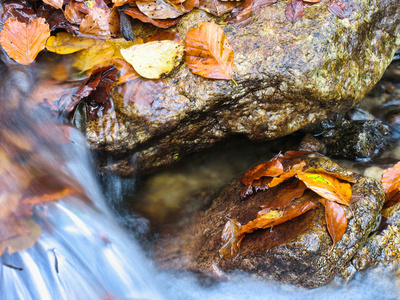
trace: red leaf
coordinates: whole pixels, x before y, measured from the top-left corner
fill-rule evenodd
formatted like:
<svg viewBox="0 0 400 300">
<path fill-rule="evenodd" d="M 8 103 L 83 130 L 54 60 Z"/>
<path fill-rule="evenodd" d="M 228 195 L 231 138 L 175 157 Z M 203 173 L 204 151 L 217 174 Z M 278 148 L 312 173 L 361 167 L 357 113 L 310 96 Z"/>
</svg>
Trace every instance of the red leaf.
<svg viewBox="0 0 400 300">
<path fill-rule="evenodd" d="M 328 3 L 328 10 L 333 14 L 342 19 L 350 17 L 353 11 L 354 10 L 352 6 L 346 2 L 338 1 L 330 1 L 332 2 Z"/>
<path fill-rule="evenodd" d="M 347 226 L 347 220 L 345 212 L 343 208 L 338 204 L 332 201 L 327 201 L 325 207 L 325 216 L 329 233 L 333 241 L 333 245 L 329 252 L 329 254 L 337 243 L 342 237 L 346 230 Z"/>
<path fill-rule="evenodd" d="M 255 180 L 259 179 L 264 176 L 270 176 L 268 177 L 278 176 L 284 173 L 284 169 L 282 163 L 282 156 L 280 153 L 277 155 L 269 161 L 261 164 L 248 171 L 244 176 L 242 180 L 243 183 L 247 185 L 252 183 Z"/>
<path fill-rule="evenodd" d="M 291 2 L 286 8 L 285 14 L 287 19 L 293 24 L 300 20 L 303 17 L 304 13 L 304 2 L 301 0 L 292 0 Z"/>
</svg>

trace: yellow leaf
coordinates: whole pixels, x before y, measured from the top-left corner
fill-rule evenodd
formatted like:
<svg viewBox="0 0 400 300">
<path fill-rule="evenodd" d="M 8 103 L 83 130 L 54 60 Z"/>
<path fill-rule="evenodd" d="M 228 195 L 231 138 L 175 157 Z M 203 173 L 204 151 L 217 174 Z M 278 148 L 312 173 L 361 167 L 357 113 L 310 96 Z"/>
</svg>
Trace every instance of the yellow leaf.
<svg viewBox="0 0 400 300">
<path fill-rule="evenodd" d="M 52 52 L 59 54 L 69 54 L 89 48 L 95 45 L 96 40 L 88 38 L 76 37 L 69 33 L 63 32 L 59 32 L 56 36 L 52 36 L 47 39 L 46 45 L 46 49 Z"/>
<path fill-rule="evenodd" d="M 126 49 L 121 49 L 121 53 L 125 60 L 129 62 L 140 75 L 149 79 L 158 79 L 164 74 L 168 74 L 181 62 L 183 55 L 184 47 L 179 43 L 167 40 L 151 42 L 139 45 L 135 45 Z"/>
<path fill-rule="evenodd" d="M 90 70 L 97 65 L 100 65 L 111 60 L 114 55 L 115 51 L 115 47 L 102 40 L 95 40 L 95 44 L 91 47 L 87 49 L 81 51 L 75 55 L 73 63 L 73 67 L 74 67 L 82 71 Z"/>
<path fill-rule="evenodd" d="M 34 19 L 28 24 L 20 22 L 14 18 L 9 18 L 4 24 L 3 29 L 0 34 L 0 43 L 3 48 L 9 57 L 21 64 L 28 65 L 33 62 L 39 52 L 44 49 L 46 40 L 50 35 L 49 26 L 44 18 L 38 18 Z"/>
</svg>

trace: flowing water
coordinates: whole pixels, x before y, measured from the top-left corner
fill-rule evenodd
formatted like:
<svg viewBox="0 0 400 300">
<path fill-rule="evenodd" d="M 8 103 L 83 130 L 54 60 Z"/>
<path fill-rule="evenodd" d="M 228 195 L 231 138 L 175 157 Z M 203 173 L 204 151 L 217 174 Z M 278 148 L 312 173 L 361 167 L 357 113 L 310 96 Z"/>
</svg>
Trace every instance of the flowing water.
<svg viewBox="0 0 400 300">
<path fill-rule="evenodd" d="M 229 281 L 213 282 L 188 273 L 159 270 L 149 257 L 151 244 L 142 237 L 150 230 L 149 221 L 138 215 L 132 214 L 128 208 L 121 209 L 126 191 L 132 191 L 136 181 L 118 178 L 110 175 L 101 179 L 107 191 L 105 198 L 101 189 L 83 138 L 77 130 L 71 130 L 70 141 L 64 145 L 54 144 L 53 138 L 61 131 L 38 135 L 34 127 L 52 123 L 51 119 L 40 111 L 28 109 L 12 97 L 6 98 L 2 96 L 0 130 L 2 136 L 0 142 L 0 165 L 10 164 L 8 157 L 13 157 L 13 167 L 7 170 L 9 180 L 0 192 L 0 210 L 6 207 L 4 195 L 13 195 L 18 188 L 13 189 L 10 185 L 18 186 L 21 179 L 19 166 L 29 171 L 27 176 L 37 176 L 37 173 L 46 174 L 69 187 L 83 188 L 83 193 L 62 197 L 56 202 L 50 202 L 34 208 L 32 220 L 41 228 L 41 237 L 33 246 L 25 250 L 13 253 L 5 252 L 0 258 L 0 299 L 224 299 L 397 299 L 398 295 L 397 278 L 378 271 L 358 276 L 348 284 L 336 279 L 328 286 L 312 290 L 264 282 L 245 274 L 233 275 Z M 231 175 L 214 177 L 207 171 L 202 171 L 196 180 L 214 182 L 219 181 L 214 188 L 223 184 Z M 209 168 L 232 168 L 232 174 L 243 166 L 239 163 L 230 163 L 219 165 L 212 161 Z M 15 133 L 31 139 L 34 145 L 32 149 L 22 141 L 15 138 Z M 183 185 L 190 190 L 191 184 L 185 181 Z M 139 204 L 141 195 L 139 191 L 136 197 Z M 19 86 L 24 97 L 25 87 Z M 22 152 L 15 154 L 15 147 Z M 115 208 L 113 213 L 108 207 Z M 170 191 L 174 193 L 184 191 Z"/>
</svg>

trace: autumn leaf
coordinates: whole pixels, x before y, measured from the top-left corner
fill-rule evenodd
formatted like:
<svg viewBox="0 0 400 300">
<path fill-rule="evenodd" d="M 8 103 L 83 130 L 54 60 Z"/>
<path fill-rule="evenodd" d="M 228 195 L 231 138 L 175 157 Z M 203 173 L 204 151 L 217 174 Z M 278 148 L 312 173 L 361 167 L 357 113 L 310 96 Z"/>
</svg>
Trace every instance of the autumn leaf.
<svg viewBox="0 0 400 300">
<path fill-rule="evenodd" d="M 392 206 L 397 203 L 400 199 L 400 162 L 397 163 L 397 164 L 392 167 L 387 169 L 382 175 L 382 177 L 381 182 L 384 188 L 385 194 L 385 207 L 389 207 Z"/>
<path fill-rule="evenodd" d="M 220 257 L 227 259 L 234 259 L 238 255 L 241 242 L 244 236 L 243 234 L 239 236 L 240 227 L 241 229 L 241 224 L 234 220 L 229 219 L 224 228 L 221 238 L 223 245 L 219 251 Z"/>
<path fill-rule="evenodd" d="M 75 24 L 79 25 L 85 17 L 86 15 L 82 12 L 80 11 L 78 6 L 79 4 L 75 1 L 71 1 L 65 6 L 64 11 L 64 15 L 67 20 L 73 24 Z"/>
<path fill-rule="evenodd" d="M 199 3 L 199 9 L 203 10 L 213 15 L 218 17 L 223 15 L 233 10 L 237 5 L 237 3 L 233 1 L 229 1 L 209 0 L 200 0 Z"/>
<path fill-rule="evenodd" d="M 33 20 L 28 24 L 17 21 L 15 18 L 9 18 L 5 23 L 0 35 L 0 44 L 8 55 L 10 57 L 19 63 L 25 65 L 32 63 L 40 51 L 44 49 L 46 40 L 50 36 L 50 32 L 48 24 L 47 25 L 44 18 L 37 18 Z"/>
<path fill-rule="evenodd" d="M 353 8 L 349 3 L 340 1 L 332 1 L 328 3 L 328 9 L 331 13 L 335 15 L 341 19 L 348 18 L 350 17 L 353 11 Z"/>
<path fill-rule="evenodd" d="M 245 0 L 242 5 L 242 7 L 239 7 L 232 12 L 233 16 L 228 19 L 228 23 L 233 25 L 238 28 L 241 28 L 246 26 L 252 22 L 254 13 L 260 10 L 261 8 L 266 7 L 272 4 L 277 2 L 277 0 Z"/>
<path fill-rule="evenodd" d="M 182 44 L 168 40 L 164 40 L 160 41 L 151 42 L 139 45 L 135 45 L 126 49 L 121 49 L 121 54 L 134 68 L 137 73 L 142 76 L 149 79 L 158 79 L 163 75 L 168 74 L 172 71 L 174 67 L 178 66 L 182 60 L 184 49 Z"/>
<path fill-rule="evenodd" d="M 51 36 L 47 39 L 46 44 L 46 49 L 52 52 L 59 54 L 69 54 L 85 49 L 87 49 L 95 45 L 97 41 L 93 39 L 73 36 L 72 34 L 64 32 L 60 32 L 55 36 Z"/>
<path fill-rule="evenodd" d="M 192 72 L 205 78 L 220 79 L 232 79 L 234 53 L 226 37 L 224 32 L 220 26 L 214 23 L 206 23 L 199 23 L 196 28 L 191 28 L 187 33 L 185 42 L 186 54 L 186 61 L 187 65 Z"/>
<path fill-rule="evenodd" d="M 176 5 L 173 4 L 167 0 L 137 0 L 136 3 L 138 9 L 148 17 L 152 19 L 173 19 L 178 17 L 185 13 L 185 10 Z"/>
<path fill-rule="evenodd" d="M 278 176 L 284 173 L 284 169 L 282 163 L 282 156 L 280 153 L 277 155 L 269 161 L 258 165 L 247 172 L 246 173 L 242 179 L 242 182 L 247 185 L 252 183 L 255 180 L 259 179 L 264 176 L 275 177 L 273 176 Z"/>
<path fill-rule="evenodd" d="M 43 0 L 43 2 L 49 5 L 55 7 L 53 8 L 61 9 L 63 5 L 63 0 Z"/>
<path fill-rule="evenodd" d="M 329 233 L 333 241 L 333 245 L 329 252 L 330 254 L 333 249 L 337 243 L 341 239 L 347 228 L 347 220 L 345 212 L 343 208 L 338 204 L 333 201 L 327 200 L 325 206 L 325 216 Z"/>
<path fill-rule="evenodd" d="M 323 168 L 313 168 L 311 167 L 307 169 L 307 172 L 314 173 L 321 173 L 330 175 L 342 180 L 344 180 L 351 183 L 355 183 L 357 182 L 357 178 L 355 176 L 341 172 L 331 172 Z"/>
<path fill-rule="evenodd" d="M 304 2 L 301 0 L 292 0 L 290 4 L 286 7 L 285 14 L 287 19 L 293 24 L 300 20 L 303 17 L 304 13 Z"/>
<path fill-rule="evenodd" d="M 352 194 L 351 187 L 349 183 L 340 182 L 336 177 L 326 174 L 321 173 L 317 174 L 315 173 L 299 172 L 296 176 L 306 184 L 308 188 L 312 190 L 321 196 L 327 199 L 347 206 L 350 204 L 351 194 Z"/>
<path fill-rule="evenodd" d="M 150 36 L 144 40 L 144 44 L 145 43 L 156 41 L 167 40 L 173 41 L 178 43 L 183 44 L 183 40 L 178 33 L 169 31 L 160 31 L 160 32 L 151 36 Z"/>
<path fill-rule="evenodd" d="M 135 7 L 124 10 L 124 13 L 130 16 L 135 19 L 137 19 L 141 21 L 146 23 L 150 23 L 157 27 L 162 28 L 168 28 L 173 26 L 179 23 L 181 19 L 182 18 L 170 19 L 160 19 L 156 20 L 151 18 L 147 16 L 143 13 L 136 7 Z"/>
<path fill-rule="evenodd" d="M 261 205 L 261 208 L 266 209 L 272 208 L 275 209 L 279 209 L 288 205 L 292 201 L 302 196 L 307 188 L 307 186 L 301 181 L 296 179 L 288 183 L 288 185 L 281 189 L 276 193 L 273 194 L 273 199 L 269 204 Z"/>
<path fill-rule="evenodd" d="M 106 37 L 117 36 L 119 29 L 119 19 L 117 11 L 115 9 L 111 10 L 111 11 L 96 7 L 93 7 L 89 12 L 82 21 L 79 28 L 80 33 L 87 35 L 96 36 Z"/>
</svg>

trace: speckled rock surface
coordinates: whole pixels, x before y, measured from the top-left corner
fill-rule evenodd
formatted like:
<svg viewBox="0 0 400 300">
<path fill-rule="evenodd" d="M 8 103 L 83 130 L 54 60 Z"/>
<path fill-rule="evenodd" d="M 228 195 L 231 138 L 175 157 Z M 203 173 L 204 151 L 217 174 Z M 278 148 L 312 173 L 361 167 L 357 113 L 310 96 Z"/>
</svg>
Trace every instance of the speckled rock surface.
<svg viewBox="0 0 400 300">
<path fill-rule="evenodd" d="M 285 183 L 264 192 L 259 192 L 241 201 L 239 194 L 244 185 L 240 182 L 241 177 L 236 179 L 226 186 L 208 208 L 200 212 L 192 219 L 190 223 L 180 227 L 174 227 L 163 234 L 156 246 L 156 256 L 160 264 L 166 268 L 179 269 L 184 269 L 220 277 L 232 271 L 244 271 L 255 274 L 266 279 L 272 279 L 285 283 L 289 283 L 311 288 L 317 287 L 327 283 L 339 272 L 343 270 L 357 251 L 365 242 L 379 219 L 379 212 L 384 200 L 383 190 L 375 180 L 356 174 L 358 180 L 352 187 L 352 192 L 360 195 L 360 199 L 350 206 L 355 214 L 345 207 L 348 224 L 346 231 L 342 238 L 329 255 L 332 242 L 327 230 L 324 209 L 322 205 L 290 221 L 265 230 L 258 230 L 246 235 L 242 242 L 239 255 L 235 260 L 224 259 L 219 256 L 219 250 L 221 246 L 221 235 L 228 218 L 234 219 L 243 224 L 254 219 L 261 205 L 273 200 L 273 196 Z M 307 158 L 308 166 L 317 167 L 322 166 L 327 170 L 338 172 L 346 172 L 343 168 L 326 158 Z M 298 202 L 311 201 L 318 203 L 319 196 L 309 190 L 297 200 Z"/>
<path fill-rule="evenodd" d="M 353 6 L 354 12 L 349 19 L 339 19 L 327 10 L 327 0 L 323 0 L 317 4 L 307 7 L 304 17 L 293 25 L 285 18 L 285 8 L 289 1 L 279 1 L 257 13 L 252 23 L 246 27 L 238 29 L 226 24 L 223 17 L 215 19 L 203 11 L 195 10 L 183 18 L 177 28 L 182 37 L 199 22 L 210 21 L 221 24 L 235 53 L 234 78 L 238 86 L 231 81 L 205 79 L 191 73 L 184 63 L 169 77 L 156 81 L 139 80 L 122 88 L 125 99 L 114 96 L 114 110 L 97 120 L 87 122 L 87 135 L 91 147 L 101 153 L 100 168 L 126 175 L 147 173 L 178 160 L 185 154 L 207 147 L 220 140 L 232 135 L 244 135 L 253 140 L 267 140 L 286 135 L 304 126 L 332 116 L 344 111 L 360 102 L 382 75 L 400 44 L 400 7 L 397 0 L 378 1 L 352 0 L 346 1 Z M 139 26 L 134 29 L 136 35 L 144 37 L 154 31 L 154 27 Z"/>
</svg>

